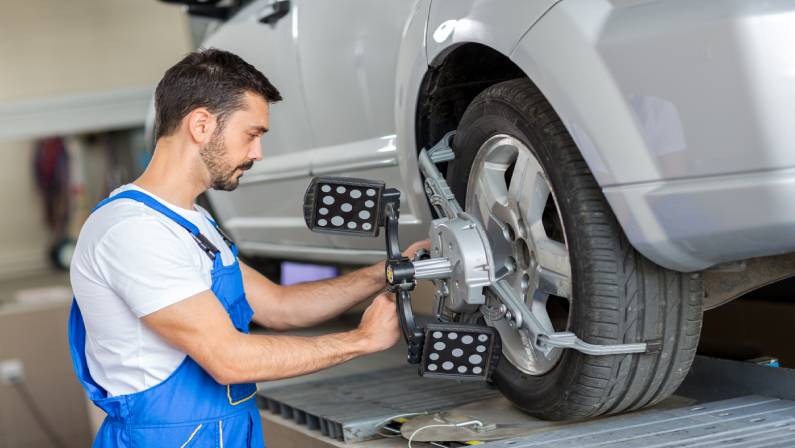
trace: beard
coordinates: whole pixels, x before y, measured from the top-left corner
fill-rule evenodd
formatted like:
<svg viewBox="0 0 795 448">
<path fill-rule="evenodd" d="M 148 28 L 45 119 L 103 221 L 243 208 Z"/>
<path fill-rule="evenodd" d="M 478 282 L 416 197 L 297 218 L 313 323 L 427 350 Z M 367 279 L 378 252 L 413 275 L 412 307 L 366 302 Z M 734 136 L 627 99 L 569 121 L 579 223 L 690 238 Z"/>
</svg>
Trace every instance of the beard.
<svg viewBox="0 0 795 448">
<path fill-rule="evenodd" d="M 236 189 L 239 184 L 239 180 L 243 173 L 236 175 L 238 170 L 243 171 L 250 169 L 253 165 L 253 161 L 249 161 L 237 166 L 233 166 L 226 161 L 227 150 L 220 132 L 216 132 L 212 137 L 210 141 L 200 149 L 199 154 L 209 173 L 211 180 L 211 188 L 224 191 L 232 191 Z"/>
</svg>

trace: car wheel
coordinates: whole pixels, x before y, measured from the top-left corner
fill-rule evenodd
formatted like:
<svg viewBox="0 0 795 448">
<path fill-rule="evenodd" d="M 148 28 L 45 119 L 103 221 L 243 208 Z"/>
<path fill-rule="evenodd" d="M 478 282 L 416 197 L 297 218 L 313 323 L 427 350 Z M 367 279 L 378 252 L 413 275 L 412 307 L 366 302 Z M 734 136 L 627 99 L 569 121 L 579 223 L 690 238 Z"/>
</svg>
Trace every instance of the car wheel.
<svg viewBox="0 0 795 448">
<path fill-rule="evenodd" d="M 448 181 L 461 204 L 484 225 L 494 252 L 494 261 L 502 281 L 519 297 L 547 331 L 570 331 L 591 344 L 649 343 L 658 349 L 650 353 L 602 356 L 586 355 L 570 349 L 555 349 L 545 354 L 528 344 L 526 334 L 511 327 L 496 299 L 488 296 L 483 318 L 500 332 L 504 354 L 494 372 L 495 384 L 507 398 L 532 415 L 549 420 L 576 419 L 637 409 L 656 403 L 672 394 L 687 374 L 695 355 L 702 321 L 703 284 L 699 274 L 678 273 L 655 265 L 631 247 L 583 158 L 555 112 L 537 88 L 527 79 L 516 79 L 494 85 L 479 94 L 467 108 L 452 144 L 457 157 L 448 170 Z"/>
</svg>

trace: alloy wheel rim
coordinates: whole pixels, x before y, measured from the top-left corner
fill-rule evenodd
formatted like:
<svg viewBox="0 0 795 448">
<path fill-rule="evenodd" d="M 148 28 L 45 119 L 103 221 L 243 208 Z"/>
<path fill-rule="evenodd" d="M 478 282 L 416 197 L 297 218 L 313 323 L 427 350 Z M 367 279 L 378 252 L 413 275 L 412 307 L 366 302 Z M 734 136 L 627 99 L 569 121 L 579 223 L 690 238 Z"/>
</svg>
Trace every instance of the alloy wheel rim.
<svg viewBox="0 0 795 448">
<path fill-rule="evenodd" d="M 509 135 L 501 134 L 491 137 L 481 145 L 475 158 L 468 182 L 466 201 L 466 210 L 483 224 L 493 250 L 497 281 L 504 282 L 507 290 L 518 296 L 547 332 L 567 330 L 570 325 L 572 288 L 570 258 L 557 200 L 543 168 L 531 150 L 521 141 Z M 504 355 L 518 370 L 531 375 L 542 375 L 552 369 L 559 360 L 562 352 L 559 348 L 541 352 L 531 344 L 526 331 L 512 327 L 505 308 L 487 292 L 488 303 L 484 317 L 500 333 Z M 561 308 L 567 309 L 566 316 L 561 315 Z M 555 302 L 552 308 L 551 297 Z"/>
</svg>

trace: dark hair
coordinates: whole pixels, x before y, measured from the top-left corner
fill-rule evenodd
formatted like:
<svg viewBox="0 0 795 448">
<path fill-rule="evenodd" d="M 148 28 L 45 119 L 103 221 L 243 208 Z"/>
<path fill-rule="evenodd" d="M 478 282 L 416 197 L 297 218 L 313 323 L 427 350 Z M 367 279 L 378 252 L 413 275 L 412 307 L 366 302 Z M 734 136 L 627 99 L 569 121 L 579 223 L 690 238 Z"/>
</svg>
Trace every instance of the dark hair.
<svg viewBox="0 0 795 448">
<path fill-rule="evenodd" d="M 221 129 L 228 115 L 244 106 L 244 95 L 247 91 L 260 96 L 270 103 L 279 101 L 283 98 L 279 92 L 260 71 L 233 53 L 211 48 L 191 53 L 166 71 L 155 90 L 155 140 L 173 133 L 178 127 L 181 120 L 193 110 L 199 107 L 204 107 L 217 116 Z"/>
</svg>

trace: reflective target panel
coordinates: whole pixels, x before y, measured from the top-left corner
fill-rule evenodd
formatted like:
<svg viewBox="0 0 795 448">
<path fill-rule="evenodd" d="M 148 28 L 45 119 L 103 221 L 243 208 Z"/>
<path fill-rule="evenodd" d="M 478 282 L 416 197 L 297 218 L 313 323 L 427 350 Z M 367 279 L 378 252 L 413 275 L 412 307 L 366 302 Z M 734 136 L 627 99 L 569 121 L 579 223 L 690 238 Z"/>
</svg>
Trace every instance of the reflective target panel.
<svg viewBox="0 0 795 448">
<path fill-rule="evenodd" d="M 420 374 L 425 377 L 440 377 L 464 379 L 483 380 L 488 378 L 499 354 L 499 337 L 495 330 L 489 327 L 445 324 L 428 324 L 425 330 L 425 338 L 420 369 Z"/>
<path fill-rule="evenodd" d="M 383 182 L 355 178 L 337 177 L 314 177 L 310 183 L 306 191 L 304 199 L 304 218 L 309 229 L 316 232 L 341 233 L 364 236 L 378 236 L 381 219 L 381 201 L 385 185 Z"/>
</svg>

